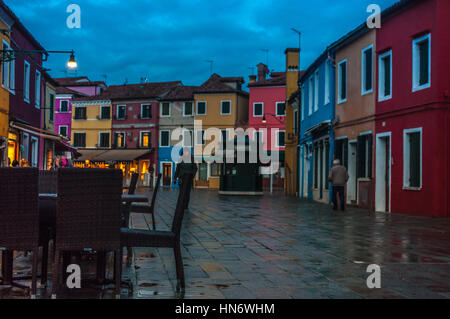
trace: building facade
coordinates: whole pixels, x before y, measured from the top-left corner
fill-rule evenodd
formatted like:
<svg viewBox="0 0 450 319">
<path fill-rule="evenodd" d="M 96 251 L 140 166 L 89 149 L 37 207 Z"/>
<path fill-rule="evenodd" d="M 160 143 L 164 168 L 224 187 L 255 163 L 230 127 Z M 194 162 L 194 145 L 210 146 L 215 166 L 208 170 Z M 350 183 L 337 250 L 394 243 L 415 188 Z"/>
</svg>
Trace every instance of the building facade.
<svg viewBox="0 0 450 319">
<path fill-rule="evenodd" d="M 333 53 L 327 49 L 315 61 L 303 74 L 299 83 L 301 88 L 301 99 L 299 145 L 299 195 L 302 197 L 326 203 L 329 203 L 331 199 L 331 186 L 328 180 L 328 175 L 332 164 L 334 152 L 334 137 L 333 124 L 335 116 L 335 87 Z"/>
<path fill-rule="evenodd" d="M 244 81 L 242 77 L 222 77 L 216 74 L 214 74 L 194 92 L 195 111 L 194 146 L 194 153 L 196 161 L 203 161 L 198 164 L 199 168 L 194 183 L 195 187 L 219 189 L 220 183 L 220 164 L 216 163 L 217 158 L 210 152 L 206 151 L 208 146 L 211 147 L 210 143 L 219 143 L 223 140 L 228 141 L 234 137 L 234 129 L 237 127 L 246 126 L 248 121 L 248 93 L 242 90 L 242 85 Z M 215 137 L 206 137 L 205 132 L 210 128 L 215 128 L 221 131 L 219 139 L 217 142 Z"/>
<path fill-rule="evenodd" d="M 449 155 L 450 145 L 450 78 L 447 73 L 450 68 L 450 21 L 447 16 L 450 11 L 450 2 L 445 0 L 422 0 L 404 2 L 385 11 L 382 15 L 383 27 L 376 32 L 376 47 L 377 79 L 375 87 L 376 101 L 375 140 L 376 151 L 375 158 L 375 207 L 377 211 L 439 217 L 449 217 L 450 213 L 450 159 Z"/>
</svg>

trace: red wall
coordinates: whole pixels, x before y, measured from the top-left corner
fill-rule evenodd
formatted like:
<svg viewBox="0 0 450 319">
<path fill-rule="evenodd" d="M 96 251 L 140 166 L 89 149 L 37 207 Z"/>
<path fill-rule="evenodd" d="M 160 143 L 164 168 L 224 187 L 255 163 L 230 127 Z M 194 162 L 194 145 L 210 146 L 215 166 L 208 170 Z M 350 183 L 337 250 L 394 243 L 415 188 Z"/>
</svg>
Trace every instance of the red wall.
<svg viewBox="0 0 450 319">
<path fill-rule="evenodd" d="M 265 149 L 271 150 L 272 141 L 272 137 L 270 133 L 270 128 L 277 128 L 281 130 L 285 130 L 285 124 L 284 126 L 285 117 L 275 117 L 270 115 L 266 115 L 266 123 L 262 124 L 262 117 L 253 117 L 253 103 L 260 102 L 264 102 L 264 114 L 276 114 L 276 102 L 282 102 L 286 100 L 285 96 L 286 92 L 285 86 L 279 86 L 275 87 L 249 87 L 249 127 L 253 127 L 256 131 L 261 128 L 267 128 L 267 137 Z M 286 150 L 283 146 L 280 150 Z M 275 131 L 273 134 L 273 138 L 275 138 Z"/>
<path fill-rule="evenodd" d="M 376 45 L 379 54 L 392 49 L 392 98 L 386 101 L 378 102 L 378 88 L 376 94 L 376 133 L 391 132 L 392 165 L 391 170 L 391 212 L 396 213 L 449 217 L 449 183 L 450 178 L 449 165 L 449 99 L 444 97 L 444 91 L 450 89 L 450 77 L 448 73 L 450 69 L 450 27 L 448 13 L 450 9 L 450 0 L 430 0 L 421 2 L 389 19 L 382 20 L 381 29 L 377 30 Z M 422 127 L 422 190 L 415 191 L 403 189 L 403 129 Z M 412 93 L 412 40 L 428 31 L 431 35 L 431 87 Z M 376 83 L 378 85 L 378 73 Z"/>
</svg>

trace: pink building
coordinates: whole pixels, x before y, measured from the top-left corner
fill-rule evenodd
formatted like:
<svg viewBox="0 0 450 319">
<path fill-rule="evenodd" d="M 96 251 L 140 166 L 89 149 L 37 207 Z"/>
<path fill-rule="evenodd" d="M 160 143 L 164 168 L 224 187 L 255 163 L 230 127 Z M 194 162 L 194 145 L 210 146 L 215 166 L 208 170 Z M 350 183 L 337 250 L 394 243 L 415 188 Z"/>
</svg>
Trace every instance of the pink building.
<svg viewBox="0 0 450 319">
<path fill-rule="evenodd" d="M 97 95 L 103 92 L 103 91 L 108 86 L 102 81 L 90 81 L 88 77 L 82 76 L 84 77 L 78 77 L 58 78 L 54 79 L 58 84 L 55 101 L 55 133 L 71 138 L 72 103 L 72 99 L 76 97 L 91 96 Z"/>
</svg>

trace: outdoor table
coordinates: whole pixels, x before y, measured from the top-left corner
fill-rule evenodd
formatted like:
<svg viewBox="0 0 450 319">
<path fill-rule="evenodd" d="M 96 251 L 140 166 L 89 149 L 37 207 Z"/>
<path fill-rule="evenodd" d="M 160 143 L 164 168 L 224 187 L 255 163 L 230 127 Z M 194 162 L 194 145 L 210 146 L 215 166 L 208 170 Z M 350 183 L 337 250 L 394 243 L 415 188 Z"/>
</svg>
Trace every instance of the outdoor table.
<svg viewBox="0 0 450 319">
<path fill-rule="evenodd" d="M 122 197 L 122 202 L 130 203 L 137 202 L 147 202 L 149 201 L 148 197 L 144 195 L 134 194 L 123 194 Z"/>
</svg>

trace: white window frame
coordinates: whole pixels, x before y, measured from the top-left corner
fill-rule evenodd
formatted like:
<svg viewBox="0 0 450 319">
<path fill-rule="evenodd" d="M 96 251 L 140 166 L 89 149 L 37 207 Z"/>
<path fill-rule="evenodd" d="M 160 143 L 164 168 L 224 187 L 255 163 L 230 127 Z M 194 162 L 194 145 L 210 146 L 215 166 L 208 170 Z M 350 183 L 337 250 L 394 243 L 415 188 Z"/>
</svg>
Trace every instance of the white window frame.
<svg viewBox="0 0 450 319">
<path fill-rule="evenodd" d="M 24 64 L 24 93 L 23 91 L 24 100 L 25 102 L 30 103 L 30 84 L 31 68 L 30 63 L 28 63 L 25 59 Z"/>
<path fill-rule="evenodd" d="M 197 101 L 196 104 L 196 114 L 202 116 L 207 115 L 207 101 Z M 199 113 L 198 110 L 198 104 L 200 103 L 205 103 L 205 113 Z"/>
<path fill-rule="evenodd" d="M 172 106 L 171 108 L 172 104 L 171 106 L 172 103 L 168 102 L 161 102 L 160 105 L 160 117 L 165 118 L 167 118 L 171 116 L 171 112 Z M 169 106 L 169 114 L 167 115 L 163 115 L 163 104 L 168 104 Z"/>
<path fill-rule="evenodd" d="M 378 56 L 378 68 L 379 72 L 378 83 L 378 101 L 384 101 L 388 100 L 392 98 L 392 67 L 393 63 L 392 50 L 390 50 Z M 382 90 L 384 90 L 384 86 L 382 82 L 382 79 L 386 78 L 385 77 L 384 72 L 384 68 L 382 68 L 382 59 L 388 56 L 390 56 L 390 94 L 385 96 L 382 95 Z"/>
<path fill-rule="evenodd" d="M 70 101 L 66 99 L 62 100 L 60 100 L 59 111 L 59 113 L 70 113 L 70 109 L 69 105 Z M 61 111 L 62 102 L 67 102 L 67 111 Z"/>
<path fill-rule="evenodd" d="M 286 146 L 286 134 L 285 130 L 276 130 L 276 137 L 275 141 L 276 145 L 274 145 L 278 148 L 281 148 Z M 285 145 L 281 146 L 279 144 L 279 136 L 280 132 L 284 132 L 285 136 Z"/>
<path fill-rule="evenodd" d="M 68 137 L 68 125 L 60 125 L 58 128 L 58 134 L 61 135 L 61 127 L 65 127 L 66 129 L 66 135 L 62 135 L 64 136 Z"/>
<path fill-rule="evenodd" d="M 170 130 L 166 130 L 168 129 L 164 130 L 160 130 L 159 135 L 160 135 L 159 138 L 159 147 L 163 148 L 167 148 L 170 147 L 171 141 Z M 162 140 L 162 134 L 163 132 L 167 132 L 168 134 L 168 145 L 163 145 L 161 144 Z"/>
<path fill-rule="evenodd" d="M 127 109 L 127 105 L 125 104 L 120 104 L 122 105 L 117 105 L 116 110 L 116 119 L 119 120 L 124 120 L 126 119 Z M 124 118 L 119 118 L 119 109 L 120 107 L 124 107 L 125 109 Z"/>
<path fill-rule="evenodd" d="M 361 54 L 361 95 L 365 95 L 373 92 L 374 82 L 374 55 L 373 44 L 372 44 L 362 49 Z M 365 88 L 366 84 L 366 67 L 365 52 L 371 50 L 372 52 L 372 67 L 371 72 L 372 82 L 372 86 L 370 90 L 366 90 Z"/>
<path fill-rule="evenodd" d="M 114 142 L 116 141 L 115 136 L 117 134 L 123 134 L 123 145 L 124 146 L 120 147 L 116 144 L 116 148 L 122 149 L 126 148 L 126 132 L 122 131 L 118 132 L 114 132 L 113 140 Z"/>
<path fill-rule="evenodd" d="M 153 107 L 151 103 L 145 103 L 141 104 L 140 120 L 141 119 L 150 119 L 152 118 L 152 114 L 153 112 L 152 107 Z M 150 107 L 151 112 L 150 113 L 150 117 L 143 117 L 143 107 L 149 105 Z"/>
<path fill-rule="evenodd" d="M 14 90 L 15 88 L 15 60 L 13 59 L 14 60 L 7 62 L 3 62 L 1 65 L 2 75 L 1 84 L 2 82 L 2 87 L 9 91 L 10 93 L 15 94 Z M 11 47 L 9 43 L 3 40 L 3 50 L 11 50 Z M 6 83 L 4 83 L 3 79 L 5 72 L 5 70 L 7 74 L 7 78 L 5 80 Z"/>
<path fill-rule="evenodd" d="M 326 105 L 330 103 L 330 67 L 328 61 L 328 59 L 325 63 L 324 67 L 325 69 L 325 74 L 324 93 L 324 105 Z"/>
<path fill-rule="evenodd" d="M 111 146 L 111 132 L 107 131 L 102 131 L 98 133 L 98 148 L 110 148 Z M 102 147 L 101 144 L 101 134 L 109 134 L 109 138 L 108 145 L 107 147 Z"/>
<path fill-rule="evenodd" d="M 412 42 L 412 92 L 414 92 L 428 88 L 431 86 L 431 32 L 425 35 L 415 39 Z M 418 49 L 418 45 L 428 38 L 428 83 L 419 86 L 420 68 L 420 59 Z"/>
<path fill-rule="evenodd" d="M 38 109 L 40 109 L 41 103 L 41 72 L 38 70 L 36 70 L 35 77 L 35 107 Z"/>
<path fill-rule="evenodd" d="M 150 138 L 149 142 L 149 146 L 151 146 L 151 138 L 152 132 L 150 131 L 140 131 L 139 134 L 139 147 L 142 148 L 144 147 L 142 141 L 143 143 L 143 133 L 150 133 L 149 136 Z M 169 139 L 169 143 L 170 145 L 170 141 Z"/>
<path fill-rule="evenodd" d="M 403 189 L 418 190 L 422 189 L 423 181 L 423 130 L 422 126 L 417 128 L 407 129 L 403 130 Z M 410 147 L 408 141 L 408 134 L 412 133 L 416 133 L 420 133 L 420 183 L 419 187 L 411 187 L 409 184 L 409 169 Z"/>
<path fill-rule="evenodd" d="M 337 82 L 338 82 L 337 88 L 338 88 L 337 92 L 337 96 L 338 104 L 339 104 L 343 103 L 347 101 L 348 93 L 348 65 L 346 57 L 345 59 L 341 60 L 338 64 L 337 72 L 338 76 Z M 341 96 L 341 90 L 342 84 L 341 77 L 342 79 L 341 68 L 341 64 L 344 64 L 345 62 L 345 67 L 346 73 L 345 71 L 346 76 L 345 80 L 346 82 L 346 86 L 345 99 L 342 99 Z"/>
<path fill-rule="evenodd" d="M 316 70 L 314 76 L 314 112 L 318 111 L 319 105 L 319 72 L 320 71 Z"/>
<path fill-rule="evenodd" d="M 195 115 L 195 106 L 194 102 L 187 101 L 189 102 L 184 102 L 183 105 L 183 117 L 191 117 Z M 191 103 L 192 105 L 191 114 L 186 114 L 186 103 Z"/>
<path fill-rule="evenodd" d="M 309 82 L 308 97 L 308 114 L 309 116 L 312 115 L 313 103 L 313 88 L 314 82 L 313 77 L 310 77 L 308 81 Z"/>
<path fill-rule="evenodd" d="M 263 117 L 264 115 L 264 102 L 254 102 L 253 105 L 253 117 Z M 255 104 L 261 104 L 262 106 L 262 110 L 261 115 L 256 115 L 255 112 Z"/>
<path fill-rule="evenodd" d="M 278 101 L 280 102 L 276 102 L 275 105 L 275 112 L 276 116 L 283 117 L 287 116 L 286 115 L 286 103 L 283 101 Z M 285 104 L 285 106 L 284 110 L 285 110 L 284 114 L 278 114 L 278 104 Z"/>
<path fill-rule="evenodd" d="M 38 167 L 39 165 L 39 140 L 37 137 L 33 136 L 32 135 L 30 141 L 31 161 L 30 166 L 34 167 Z"/>
<path fill-rule="evenodd" d="M 206 131 L 203 129 L 199 129 L 201 130 L 195 130 L 194 135 L 195 133 L 195 137 L 194 140 L 196 146 L 199 146 L 206 145 L 206 138 L 204 138 L 205 134 Z M 199 143 L 199 139 L 198 138 L 199 132 L 202 132 L 201 138 L 202 137 L 201 143 Z"/>
<path fill-rule="evenodd" d="M 232 101 L 230 100 L 221 100 L 220 105 L 220 114 L 223 115 L 231 115 L 232 103 Z M 221 112 L 223 111 L 222 104 L 223 106 L 223 102 L 229 102 L 230 108 L 230 109 L 229 113 L 225 113 Z"/>
</svg>

